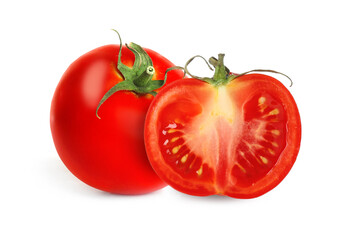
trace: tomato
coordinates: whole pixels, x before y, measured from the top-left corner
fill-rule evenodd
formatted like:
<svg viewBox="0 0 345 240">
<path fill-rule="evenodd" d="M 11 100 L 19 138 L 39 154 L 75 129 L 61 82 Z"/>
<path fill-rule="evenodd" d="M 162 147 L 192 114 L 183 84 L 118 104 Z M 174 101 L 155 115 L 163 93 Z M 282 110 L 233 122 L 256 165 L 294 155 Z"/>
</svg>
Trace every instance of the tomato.
<svg viewBox="0 0 345 240">
<path fill-rule="evenodd" d="M 98 113 L 101 119 L 96 118 L 96 110 L 102 97 L 112 88 L 124 82 L 124 75 L 135 77 L 130 70 L 134 65 L 143 63 L 143 59 L 152 60 L 155 72 L 151 80 L 164 79 L 165 71 L 174 65 L 168 60 L 154 51 L 147 49 L 141 55 L 137 55 L 140 48 L 133 44 L 121 49 L 119 45 L 109 45 L 100 47 L 85 54 L 72 63 L 63 75 L 57 87 L 52 101 L 50 117 L 52 136 L 59 156 L 68 169 L 78 178 L 92 187 L 108 192 L 122 194 L 141 194 L 151 192 L 161 188 L 167 185 L 154 173 L 147 158 L 144 143 L 144 121 L 147 110 L 153 98 L 151 88 L 147 92 L 152 94 L 145 94 L 145 92 L 136 93 L 132 91 L 117 91 L 100 107 Z M 183 73 L 179 71 L 172 71 L 167 79 L 167 83 L 182 77 Z M 122 49 L 121 66 L 118 60 L 120 50 Z M 119 67 L 128 71 L 121 72 Z M 133 80 L 126 79 L 127 84 Z"/>
<path fill-rule="evenodd" d="M 288 173 L 295 161 L 299 150 L 301 135 L 301 124 L 298 109 L 292 96 L 283 84 L 274 78 L 263 74 L 248 74 L 237 76 L 228 72 L 220 74 L 226 68 L 221 68 L 222 62 L 216 68 L 216 73 L 214 79 L 198 79 L 192 78 L 175 81 L 159 92 L 153 101 L 147 114 L 145 125 L 145 143 L 148 156 L 153 168 L 162 179 L 174 188 L 182 192 L 193 195 L 204 196 L 218 194 L 238 198 L 250 198 L 257 197 L 269 191 L 279 184 Z"/>
</svg>

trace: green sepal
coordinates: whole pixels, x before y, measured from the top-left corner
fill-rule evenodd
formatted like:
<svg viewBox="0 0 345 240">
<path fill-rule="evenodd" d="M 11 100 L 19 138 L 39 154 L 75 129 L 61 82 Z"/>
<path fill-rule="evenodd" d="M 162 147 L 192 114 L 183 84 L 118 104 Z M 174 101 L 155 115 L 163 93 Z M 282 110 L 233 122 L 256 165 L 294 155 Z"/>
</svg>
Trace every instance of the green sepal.
<svg viewBox="0 0 345 240">
<path fill-rule="evenodd" d="M 117 31 L 113 29 L 118 35 L 120 42 L 120 47 L 118 56 L 118 60 L 117 67 L 123 76 L 125 81 L 127 80 L 132 82 L 136 81 L 136 84 L 143 85 L 145 85 L 148 81 L 152 79 L 152 74 L 145 77 L 149 79 L 145 81 L 145 84 L 139 81 L 143 79 L 137 80 L 138 77 L 143 75 L 146 71 L 148 67 L 153 67 L 153 64 L 151 59 L 149 56 L 142 47 L 134 43 L 130 43 L 128 46 L 126 43 L 126 47 L 134 54 L 135 58 L 132 68 L 129 67 L 122 63 L 121 56 L 122 58 L 122 46 L 123 46 L 121 37 Z"/>
<path fill-rule="evenodd" d="M 122 53 L 122 46 L 123 48 L 122 40 L 119 33 L 113 29 L 117 34 L 119 38 L 120 42 L 118 57 L 117 69 L 119 70 L 124 78 L 124 80 L 118 83 L 113 87 L 103 96 L 98 105 L 96 111 L 96 115 L 99 119 L 98 111 L 100 107 L 110 96 L 118 91 L 131 91 L 137 94 L 143 95 L 146 94 L 150 94 L 154 96 L 157 94 L 154 90 L 161 88 L 165 84 L 167 77 L 167 73 L 172 70 L 177 69 L 184 69 L 180 67 L 174 67 L 167 69 L 164 80 L 152 80 L 155 70 L 153 66 L 153 63 L 150 57 L 142 47 L 134 43 L 126 44 L 126 47 L 134 54 L 135 58 L 134 62 L 132 67 L 129 67 L 122 63 L 121 59 Z"/>
<path fill-rule="evenodd" d="M 143 92 L 141 93 L 147 93 L 153 91 L 162 87 L 165 83 L 165 81 L 163 80 L 153 80 L 151 83 L 142 90 Z M 140 89 L 139 87 L 138 89 Z"/>
<path fill-rule="evenodd" d="M 196 79 L 198 79 L 208 83 L 214 86 L 219 86 L 228 84 L 231 81 L 241 76 L 254 72 L 268 72 L 278 74 L 280 74 L 284 76 L 290 80 L 290 87 L 291 87 L 293 83 L 290 77 L 283 73 L 274 70 L 262 69 L 257 69 L 248 71 L 241 74 L 235 74 L 231 73 L 229 69 L 224 65 L 224 54 L 218 54 L 218 59 L 214 57 L 211 57 L 208 63 L 205 58 L 199 55 L 197 55 L 188 60 L 185 66 L 185 72 L 192 77 Z M 204 77 L 199 77 L 191 74 L 188 70 L 188 66 L 196 57 L 199 57 L 203 59 L 211 70 L 215 72 L 212 78 Z M 210 66 L 211 64 L 214 68 L 214 69 Z"/>
<path fill-rule="evenodd" d="M 164 80 L 154 80 L 150 81 L 150 83 L 142 89 L 139 87 L 137 87 L 135 91 L 138 93 L 145 94 L 150 94 L 154 96 L 157 94 L 154 90 L 158 89 L 165 85 L 168 76 L 168 72 L 175 70 L 184 70 L 184 68 L 178 66 L 174 66 L 174 67 L 169 68 L 166 70 Z M 183 77 L 184 77 L 186 73 L 185 73 Z"/>
<path fill-rule="evenodd" d="M 100 107 L 110 96 L 116 92 L 123 90 L 131 91 L 135 89 L 135 85 L 132 82 L 128 81 L 124 81 L 120 82 L 114 86 L 103 96 L 98 105 L 96 109 L 96 115 L 100 120 L 99 114 L 98 116 L 98 111 Z"/>
</svg>

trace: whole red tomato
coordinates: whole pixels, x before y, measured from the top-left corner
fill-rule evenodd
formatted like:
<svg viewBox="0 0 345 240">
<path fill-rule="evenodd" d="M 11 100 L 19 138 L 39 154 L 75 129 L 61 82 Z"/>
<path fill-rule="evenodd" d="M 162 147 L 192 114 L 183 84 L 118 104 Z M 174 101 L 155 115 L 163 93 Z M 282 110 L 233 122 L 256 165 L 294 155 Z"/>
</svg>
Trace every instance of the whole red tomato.
<svg viewBox="0 0 345 240">
<path fill-rule="evenodd" d="M 146 113 L 155 93 L 154 90 L 162 86 L 165 81 L 153 81 L 157 79 L 164 79 L 164 75 L 167 69 L 174 66 L 169 60 L 149 49 L 143 49 L 132 42 L 128 47 L 122 49 L 122 45 L 109 45 L 100 47 L 85 54 L 72 63 L 63 75 L 57 87 L 52 101 L 50 119 L 52 135 L 58 153 L 64 164 L 74 175 L 87 184 L 95 188 L 112 193 L 125 194 L 142 194 L 157 190 L 167 185 L 154 173 L 147 158 L 144 145 L 144 122 Z M 182 71 L 174 71 L 168 74 L 167 83 L 183 76 Z M 108 99 L 98 110 L 99 119 L 96 115 L 96 109 L 107 99 Z"/>
<path fill-rule="evenodd" d="M 223 65 L 223 55 L 219 54 L 219 61 L 209 60 L 215 67 L 215 74 L 213 78 L 202 78 L 196 77 L 173 82 L 157 94 L 151 105 L 147 115 L 145 126 L 145 143 L 148 156 L 152 166 L 160 177 L 175 189 L 188 194 L 203 196 L 217 194 L 226 195 L 237 198 L 251 198 L 259 196 L 267 192 L 279 184 L 288 173 L 295 161 L 299 150 L 301 135 L 301 125 L 299 113 L 294 99 L 287 89 L 277 80 L 269 76 L 261 74 L 251 74 L 235 75 L 230 73 Z"/>
</svg>

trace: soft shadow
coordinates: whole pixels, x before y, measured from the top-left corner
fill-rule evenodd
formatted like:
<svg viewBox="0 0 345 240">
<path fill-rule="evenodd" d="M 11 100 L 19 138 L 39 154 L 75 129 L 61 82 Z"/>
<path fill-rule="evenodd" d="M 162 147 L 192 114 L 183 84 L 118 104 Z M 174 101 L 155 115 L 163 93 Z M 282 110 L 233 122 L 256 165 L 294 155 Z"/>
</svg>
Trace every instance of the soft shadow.
<svg viewBox="0 0 345 240">
<path fill-rule="evenodd" d="M 86 184 L 80 180 L 70 172 L 60 159 L 58 157 L 54 158 L 49 158 L 45 159 L 44 164 L 41 164 L 41 170 L 45 173 L 44 176 L 48 182 L 49 181 L 52 186 L 61 191 L 72 192 L 73 194 L 88 195 L 99 195 L 103 192 L 96 189 Z"/>
<path fill-rule="evenodd" d="M 180 198 L 184 198 L 188 200 L 205 202 L 221 203 L 219 202 L 225 203 L 229 202 L 230 203 L 247 201 L 249 200 L 244 199 L 240 199 L 232 198 L 227 196 L 221 195 L 200 196 L 195 196 L 182 193 L 172 189 L 172 193 L 170 194 L 173 194 Z"/>
<path fill-rule="evenodd" d="M 161 194 L 162 189 L 158 190 L 154 192 L 136 195 L 124 194 L 119 194 L 111 193 L 100 190 L 88 185 L 80 180 L 70 172 L 60 159 L 58 158 L 47 158 L 44 160 L 44 164 L 40 164 L 41 170 L 44 174 L 41 174 L 47 179 L 44 181 L 49 181 L 52 186 L 61 191 L 65 191 L 70 193 L 82 195 L 87 196 L 105 197 L 107 198 L 111 197 L 120 198 L 138 198 L 143 197 L 148 195 L 153 196 L 151 195 Z"/>
<path fill-rule="evenodd" d="M 121 194 L 111 193 L 103 191 L 98 190 L 99 193 L 98 194 L 105 197 L 125 198 L 140 198 L 144 197 L 151 196 L 161 195 L 163 190 L 164 189 L 159 189 L 161 190 L 155 190 L 157 191 L 141 194 Z"/>
<path fill-rule="evenodd" d="M 51 185 L 58 190 L 80 195 L 91 197 L 120 198 L 140 198 L 150 196 L 155 196 L 165 194 L 171 195 L 171 197 L 194 201 L 204 202 L 219 203 L 234 203 L 248 201 L 251 199 L 237 199 L 222 195 L 200 196 L 195 196 L 186 194 L 178 191 L 168 186 L 159 190 L 149 193 L 142 194 L 136 195 L 116 194 L 102 191 L 92 187 L 83 182 L 76 177 L 72 174 L 58 157 L 54 158 L 51 158 L 47 158 L 44 160 L 44 164 L 41 164 L 41 171 L 45 174 L 42 174 Z"/>
</svg>

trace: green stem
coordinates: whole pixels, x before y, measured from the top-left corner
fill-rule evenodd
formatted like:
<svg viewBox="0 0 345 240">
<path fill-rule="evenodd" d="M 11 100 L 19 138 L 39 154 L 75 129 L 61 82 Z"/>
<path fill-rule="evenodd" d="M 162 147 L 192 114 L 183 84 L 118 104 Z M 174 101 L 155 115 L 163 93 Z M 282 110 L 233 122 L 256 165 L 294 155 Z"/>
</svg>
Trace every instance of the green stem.
<svg viewBox="0 0 345 240">
<path fill-rule="evenodd" d="M 224 58 L 225 54 L 218 54 L 218 59 L 217 63 L 215 67 L 215 72 L 213 78 L 213 84 L 216 85 L 220 85 L 224 84 L 228 82 L 227 80 L 228 72 L 227 73 L 226 68 L 224 65 Z"/>
<path fill-rule="evenodd" d="M 219 59 L 217 59 L 213 57 L 209 59 L 209 64 L 207 61 L 203 56 L 197 55 L 188 60 L 185 66 L 185 72 L 193 78 L 201 80 L 206 82 L 215 86 L 223 85 L 227 83 L 228 83 L 228 79 L 229 71 L 224 65 L 224 58 L 225 54 L 219 54 Z M 188 71 L 188 66 L 196 57 L 201 58 L 202 58 L 210 69 L 215 71 L 214 75 L 212 78 L 204 77 L 199 77 L 192 74 Z M 214 69 L 209 65 L 211 64 L 215 69 Z"/>
<path fill-rule="evenodd" d="M 144 87 L 148 85 L 149 85 L 150 81 L 151 81 L 153 76 L 155 72 L 155 70 L 153 66 L 148 66 L 144 72 L 137 78 L 133 80 L 133 82 L 136 86 L 140 87 Z"/>
</svg>

